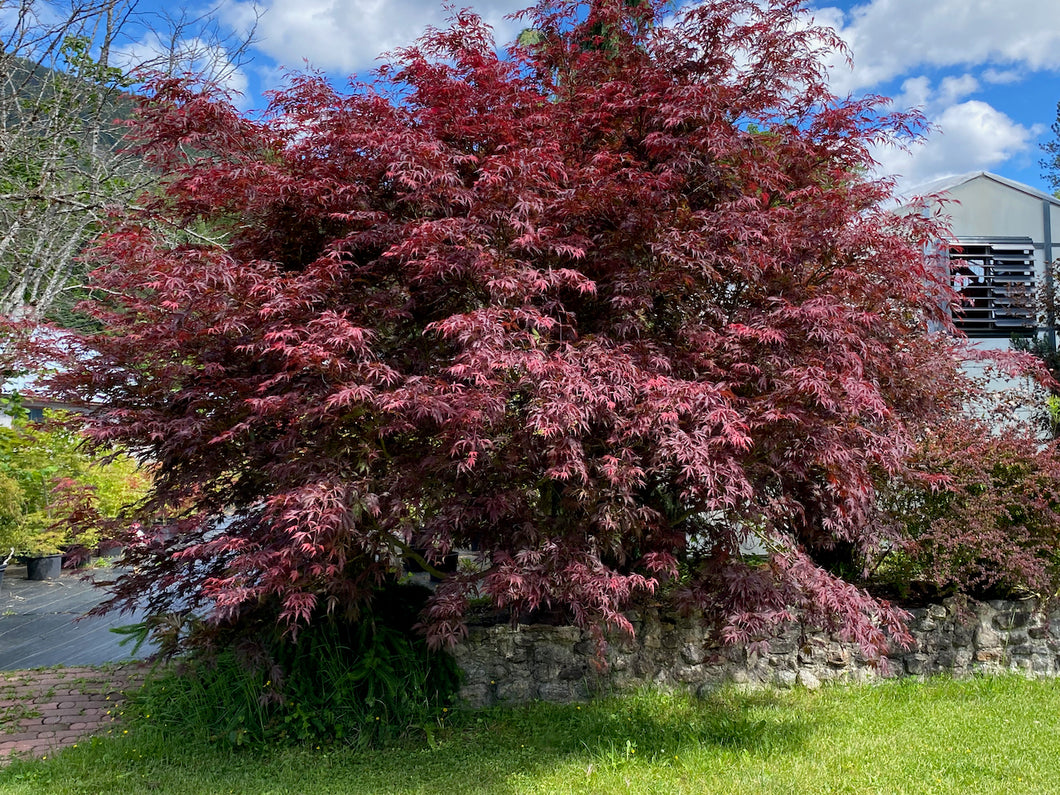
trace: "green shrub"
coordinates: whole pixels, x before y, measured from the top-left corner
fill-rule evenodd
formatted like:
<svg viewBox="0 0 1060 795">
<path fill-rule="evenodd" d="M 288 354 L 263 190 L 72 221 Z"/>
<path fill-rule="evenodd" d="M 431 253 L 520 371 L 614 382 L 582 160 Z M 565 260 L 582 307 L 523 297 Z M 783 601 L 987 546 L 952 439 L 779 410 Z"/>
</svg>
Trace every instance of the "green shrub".
<svg viewBox="0 0 1060 795">
<path fill-rule="evenodd" d="M 938 428 L 925 438 L 911 460 L 916 474 L 884 494 L 885 517 L 905 540 L 888 550 L 876 573 L 876 580 L 903 590 L 919 585 L 929 597 L 953 592 L 978 597 L 1034 594 L 1046 600 L 1060 591 L 1060 448 L 1056 441 L 1045 444 L 1026 431 L 990 428 L 967 417 Z"/>
<path fill-rule="evenodd" d="M 53 554 L 74 543 L 93 549 L 107 533 L 107 528 L 123 509 L 139 501 L 146 492 L 151 477 L 132 457 L 119 454 L 88 453 L 83 447 L 76 416 L 61 412 L 47 412 L 45 424 L 28 422 L 17 401 L 5 408 L 13 417 L 10 427 L 0 427 L 0 547 L 13 547 L 20 553 Z"/>
<path fill-rule="evenodd" d="M 232 746 L 253 746 L 272 743 L 342 743 L 367 746 L 420 729 L 429 732 L 449 705 L 459 681 L 457 668 L 449 655 L 428 651 L 425 641 L 413 631 L 412 621 L 425 596 L 412 586 L 391 585 L 378 595 L 376 611 L 352 621 L 322 616 L 305 627 L 293 638 L 248 620 L 210 637 L 211 648 L 204 648 L 165 673 L 152 679 L 132 703 L 139 720 L 180 737 Z M 212 635 L 210 629 L 199 629 L 204 638 Z"/>
</svg>

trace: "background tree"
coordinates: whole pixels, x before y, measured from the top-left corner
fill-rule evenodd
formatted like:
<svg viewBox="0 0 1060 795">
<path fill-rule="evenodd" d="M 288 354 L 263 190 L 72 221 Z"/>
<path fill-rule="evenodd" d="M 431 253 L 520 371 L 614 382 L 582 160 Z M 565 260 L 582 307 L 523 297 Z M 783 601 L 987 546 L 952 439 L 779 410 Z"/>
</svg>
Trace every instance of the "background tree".
<svg viewBox="0 0 1060 795">
<path fill-rule="evenodd" d="M 31 0 L 4 7 L 0 40 L 0 317 L 45 317 L 68 325 L 77 322 L 70 310 L 81 295 L 79 289 L 87 269 L 79 258 L 85 243 L 100 230 L 109 208 L 130 203 L 156 179 L 126 144 L 123 120 L 132 112 L 136 75 L 158 70 L 172 74 L 194 73 L 206 80 L 223 81 L 237 66 L 246 45 L 222 37 L 209 16 L 169 18 L 139 13 L 133 0 L 74 0 L 68 4 L 51 0 Z M 149 47 L 138 46 L 142 37 L 152 42 Z"/>
<path fill-rule="evenodd" d="M 875 521 L 877 482 L 902 471 L 918 427 L 957 409 L 962 381 L 948 337 L 928 327 L 947 328 L 950 293 L 922 253 L 940 234 L 933 218 L 885 212 L 891 185 L 870 179 L 870 144 L 901 143 L 919 130 L 919 119 L 879 113 L 874 100 L 839 100 L 827 91 L 822 55 L 839 44 L 831 32 L 808 24 L 798 0 L 711 0 L 669 17 L 666 3 L 543 1 L 523 16 L 537 35 L 500 57 L 479 18 L 464 12 L 381 68 L 378 83 L 341 94 L 315 76 L 295 76 L 261 121 L 249 121 L 217 93 L 163 78 L 137 116 L 142 158 L 164 177 L 164 189 L 113 223 L 95 251 L 93 315 L 107 332 L 85 337 L 84 352 L 52 384 L 60 397 L 93 396 L 110 407 L 91 422 L 96 443 L 126 445 L 158 462 L 149 511 L 180 512 L 175 535 L 137 546 L 110 606 L 205 610 L 221 625 L 266 612 L 291 627 L 329 614 L 352 619 L 419 549 L 433 562 L 456 547 L 477 549 L 479 568 L 447 576 L 423 614 L 430 641 L 455 641 L 469 598 L 479 593 L 514 611 L 561 608 L 580 626 L 631 628 L 621 611 L 633 596 L 659 590 L 703 611 L 729 641 L 756 640 L 797 611 L 879 650 L 901 627 L 901 614 L 841 578 L 842 564 L 878 551 L 891 530 Z M 225 246 L 168 239 L 159 229 L 196 223 L 225 231 Z M 584 46 L 603 29 L 609 46 Z"/>
<path fill-rule="evenodd" d="M 1039 162 L 1043 170 L 1043 175 L 1049 182 L 1054 191 L 1054 195 L 1060 196 L 1060 102 L 1057 106 L 1057 118 L 1051 128 L 1054 137 L 1052 141 L 1040 145 L 1046 156 Z"/>
</svg>

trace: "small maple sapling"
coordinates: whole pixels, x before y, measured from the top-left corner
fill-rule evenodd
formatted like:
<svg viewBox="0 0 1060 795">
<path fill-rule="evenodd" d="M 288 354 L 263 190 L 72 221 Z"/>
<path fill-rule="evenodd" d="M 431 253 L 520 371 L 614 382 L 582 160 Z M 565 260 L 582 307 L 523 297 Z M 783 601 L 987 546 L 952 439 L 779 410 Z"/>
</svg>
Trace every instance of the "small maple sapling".
<svg viewBox="0 0 1060 795">
<path fill-rule="evenodd" d="M 879 650 L 889 634 L 902 635 L 901 615 L 819 565 L 838 544 L 873 550 L 882 540 L 872 521 L 877 479 L 900 470 L 915 427 L 956 406 L 956 359 L 928 323 L 945 326 L 948 295 L 922 253 L 938 233 L 934 219 L 884 211 L 891 185 L 871 179 L 871 147 L 915 137 L 918 119 L 881 113 L 876 99 L 840 100 L 828 92 L 822 58 L 838 44 L 831 32 L 808 23 L 799 0 L 709 0 L 676 13 L 662 2 L 544 0 L 523 15 L 533 34 L 498 56 L 488 29 L 468 11 L 396 55 L 374 82 L 341 94 L 316 75 L 295 75 L 259 121 L 240 114 L 222 95 L 161 78 L 136 122 L 145 157 L 162 175 L 162 190 L 114 221 L 96 249 L 94 314 L 107 330 L 84 340 L 86 354 L 53 381 L 60 394 L 91 396 L 109 408 L 93 419 L 92 438 L 144 451 L 157 465 L 151 510 L 181 511 L 174 535 L 131 551 L 137 566 L 118 582 L 113 607 L 202 608 L 222 622 L 264 602 L 293 627 L 325 611 L 355 614 L 417 549 L 434 562 L 456 547 L 478 550 L 479 570 L 459 570 L 442 581 L 422 618 L 433 644 L 457 640 L 469 598 L 479 593 L 514 611 L 561 606 L 578 625 L 631 630 L 622 606 L 660 587 L 706 615 L 732 641 L 757 640 L 797 610 Z M 204 225 L 227 236 L 224 247 L 175 238 L 172 230 Z"/>
</svg>

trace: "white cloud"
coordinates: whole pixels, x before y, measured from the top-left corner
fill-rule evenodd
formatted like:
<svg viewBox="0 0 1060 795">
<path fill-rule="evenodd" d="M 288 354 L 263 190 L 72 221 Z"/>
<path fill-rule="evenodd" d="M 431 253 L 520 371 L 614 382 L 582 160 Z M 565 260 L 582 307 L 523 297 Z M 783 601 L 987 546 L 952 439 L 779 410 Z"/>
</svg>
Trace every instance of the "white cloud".
<svg viewBox="0 0 1060 795">
<path fill-rule="evenodd" d="M 902 84 L 900 92 L 891 98 L 891 104 L 896 109 L 905 110 L 914 108 L 924 111 L 933 98 L 933 94 L 930 80 L 923 76 L 906 79 Z"/>
<path fill-rule="evenodd" d="M 1031 150 L 1038 135 L 1043 131 L 1039 128 L 1021 125 L 985 102 L 972 100 L 947 107 L 932 119 L 938 129 L 909 153 L 894 149 L 882 149 L 875 155 L 880 164 L 880 173 L 898 176 L 900 190 L 944 176 L 978 170 L 989 170 L 1004 162 Z"/>
<path fill-rule="evenodd" d="M 891 98 L 891 106 L 898 110 L 916 109 L 928 114 L 937 114 L 978 91 L 980 85 L 978 80 L 970 74 L 945 76 L 940 82 L 937 89 L 933 87 L 929 78 L 925 76 L 910 77 L 902 83 L 900 92 Z"/>
<path fill-rule="evenodd" d="M 839 52 L 832 56 L 833 90 L 840 94 L 873 89 L 905 77 L 894 106 L 901 109 L 918 106 L 939 130 L 909 155 L 887 150 L 877 153 L 884 172 L 903 174 L 903 184 L 981 168 L 995 168 L 1013 157 L 1031 161 L 1038 127 L 1019 122 L 975 97 L 982 85 L 1013 83 L 1043 69 L 1060 69 L 1060 0 L 920 0 L 867 0 L 846 12 L 829 5 L 830 0 L 816 0 L 822 7 L 812 11 L 816 23 L 835 28 L 848 44 L 855 66 L 850 70 Z M 440 0 L 257 0 L 233 0 L 219 8 L 223 20 L 244 35 L 256 20 L 255 48 L 286 68 L 300 69 L 307 60 L 311 66 L 331 72 L 362 75 L 379 63 L 378 55 L 413 42 L 427 26 L 444 27 L 446 14 Z M 531 0 L 462 0 L 454 6 L 472 5 L 494 29 L 498 44 L 513 39 L 522 25 L 504 19 L 505 14 L 531 4 Z M 945 77 L 921 77 L 941 71 Z"/>
<path fill-rule="evenodd" d="M 1031 69 L 1060 69 L 1060 2 L 1054 0 L 948 0 L 874 0 L 854 8 L 845 17 L 833 7 L 815 13 L 822 21 L 843 19 L 837 30 L 851 48 L 854 64 L 853 72 L 837 62 L 833 67 L 833 87 L 843 93 L 871 87 L 927 66 L 939 67 L 970 66 L 978 64 Z"/>
<path fill-rule="evenodd" d="M 830 23 L 848 45 L 853 69 L 836 53 L 830 61 L 832 89 L 839 94 L 875 91 L 901 79 L 892 107 L 899 110 L 918 108 L 934 128 L 926 140 L 908 153 L 886 148 L 876 153 L 881 173 L 899 175 L 900 189 L 943 176 L 1012 165 L 1022 169 L 1031 165 L 1037 152 L 1036 139 L 1044 130 L 1044 126 L 1013 118 L 975 95 L 986 85 L 1016 84 L 1035 77 L 1035 72 L 1060 71 L 1060 0 L 896 0 L 866 0 L 845 13 L 831 6 L 814 12 L 821 22 Z M 825 7 L 830 0 L 816 0 Z M 931 79 L 926 74 L 945 75 Z"/>
<path fill-rule="evenodd" d="M 312 67 L 351 74 L 372 68 L 380 54 L 411 43 L 420 36 L 427 26 L 444 27 L 446 16 L 440 0 L 271 0 L 265 4 L 244 0 L 238 0 L 220 8 L 225 20 L 241 33 L 246 33 L 256 18 L 255 5 L 266 13 L 257 22 L 255 47 L 286 67 L 299 70 L 307 60 Z M 503 44 L 515 37 L 519 26 L 504 19 L 505 15 L 524 6 L 517 0 L 478 0 L 473 5 L 485 21 L 493 26 L 498 42 Z"/>
<path fill-rule="evenodd" d="M 1004 69 L 988 68 L 982 72 L 983 79 L 989 83 L 994 84 L 1009 84 L 1017 82 L 1023 79 L 1024 75 L 1020 70 L 1014 69 Z"/>
<path fill-rule="evenodd" d="M 976 92 L 979 88 L 979 82 L 972 76 L 968 74 L 958 76 L 947 76 L 940 82 L 938 102 L 944 106 L 948 106 Z"/>
</svg>

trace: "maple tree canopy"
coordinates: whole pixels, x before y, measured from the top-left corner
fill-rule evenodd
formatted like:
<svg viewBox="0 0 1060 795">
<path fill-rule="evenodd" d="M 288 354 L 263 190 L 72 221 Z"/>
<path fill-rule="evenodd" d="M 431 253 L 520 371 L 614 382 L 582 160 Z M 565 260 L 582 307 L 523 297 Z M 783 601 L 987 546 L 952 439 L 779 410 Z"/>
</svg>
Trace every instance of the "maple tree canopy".
<svg viewBox="0 0 1060 795">
<path fill-rule="evenodd" d="M 699 609 L 731 641 L 756 641 L 796 611 L 879 650 L 890 633 L 902 637 L 901 615 L 820 565 L 839 546 L 870 549 L 888 541 L 874 518 L 876 483 L 901 469 L 916 428 L 955 406 L 956 363 L 945 337 L 947 295 L 923 253 L 939 231 L 931 217 L 887 213 L 891 184 L 871 178 L 873 146 L 906 142 L 918 134 L 918 118 L 884 113 L 878 99 L 838 99 L 827 90 L 823 58 L 840 46 L 833 34 L 810 23 L 799 0 L 710 0 L 679 11 L 662 2 L 545 0 L 522 16 L 530 34 L 498 56 L 488 27 L 466 10 L 393 57 L 371 82 L 342 93 L 314 74 L 295 75 L 258 120 L 239 113 L 220 92 L 159 78 L 135 125 L 145 159 L 161 174 L 161 188 L 114 221 L 95 249 L 93 313 L 104 327 L 53 385 L 60 395 L 104 402 L 90 432 L 98 444 L 124 444 L 158 464 L 150 512 L 179 516 L 175 531 L 130 550 L 137 568 L 119 581 L 113 607 L 141 603 L 155 613 L 194 607 L 229 622 L 253 605 L 274 604 L 278 620 L 294 626 L 326 612 L 355 614 L 409 558 L 436 564 L 455 548 L 474 550 L 480 564 L 447 575 L 424 611 L 424 627 L 435 645 L 457 640 L 469 599 L 480 594 L 511 610 L 564 609 L 577 625 L 631 630 L 621 610 L 635 595 L 655 593 Z"/>
</svg>

